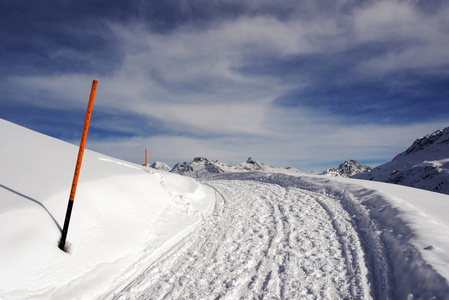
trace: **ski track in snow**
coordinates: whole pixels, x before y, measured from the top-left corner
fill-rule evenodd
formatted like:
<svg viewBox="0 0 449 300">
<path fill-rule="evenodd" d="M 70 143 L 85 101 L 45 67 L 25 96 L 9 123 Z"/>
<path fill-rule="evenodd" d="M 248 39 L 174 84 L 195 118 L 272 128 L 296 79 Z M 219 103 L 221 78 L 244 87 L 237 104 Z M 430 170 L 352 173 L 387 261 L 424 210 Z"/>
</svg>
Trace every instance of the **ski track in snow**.
<svg viewBox="0 0 449 300">
<path fill-rule="evenodd" d="M 283 187 L 279 185 L 247 180 L 217 180 L 207 182 L 216 192 L 215 209 L 196 230 L 182 240 L 114 296 L 114 299 L 348 299 L 391 298 L 388 276 L 388 263 L 372 255 L 382 256 L 381 245 L 377 245 L 356 231 L 356 227 L 341 203 L 328 195 L 293 187 Z M 363 250 L 368 247 L 375 247 L 371 251 Z"/>
</svg>

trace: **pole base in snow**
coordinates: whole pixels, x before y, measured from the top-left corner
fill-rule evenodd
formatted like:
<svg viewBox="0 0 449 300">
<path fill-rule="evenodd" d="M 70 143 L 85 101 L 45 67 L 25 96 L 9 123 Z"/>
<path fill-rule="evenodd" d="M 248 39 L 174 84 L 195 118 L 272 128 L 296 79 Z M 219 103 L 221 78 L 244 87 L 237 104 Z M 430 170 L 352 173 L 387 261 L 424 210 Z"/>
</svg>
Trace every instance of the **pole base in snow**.
<svg viewBox="0 0 449 300">
<path fill-rule="evenodd" d="M 61 239 L 58 245 L 58 248 L 63 251 L 66 252 L 65 248 L 64 250 L 65 244 L 65 240 L 64 243 Z"/>
<path fill-rule="evenodd" d="M 66 239 L 69 225 L 72 209 L 73 205 L 73 201 L 69 200 L 67 208 L 67 210 L 64 225 L 61 238 L 59 242 L 58 246 L 62 251 L 66 252 L 64 248 L 65 248 Z"/>
</svg>

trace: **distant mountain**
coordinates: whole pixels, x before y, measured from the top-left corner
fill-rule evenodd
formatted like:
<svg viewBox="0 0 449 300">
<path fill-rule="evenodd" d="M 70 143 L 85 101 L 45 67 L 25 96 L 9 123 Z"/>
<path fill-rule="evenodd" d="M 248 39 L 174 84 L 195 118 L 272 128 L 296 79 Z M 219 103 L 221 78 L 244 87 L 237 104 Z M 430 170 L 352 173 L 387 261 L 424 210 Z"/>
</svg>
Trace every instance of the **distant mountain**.
<svg viewBox="0 0 449 300">
<path fill-rule="evenodd" d="M 295 175 L 293 174 L 297 174 L 312 173 L 310 172 L 304 172 L 294 168 L 289 167 L 285 168 L 281 167 L 273 167 L 273 166 L 262 163 L 256 160 L 251 157 L 249 157 L 246 162 L 243 162 L 234 167 L 235 171 L 259 171 L 266 172 L 281 173 Z"/>
<path fill-rule="evenodd" d="M 449 194 L 449 127 L 434 132 L 418 139 L 405 151 L 397 155 L 392 161 L 374 168 L 370 173 L 357 175 L 354 178 L 366 179 L 409 186 L 442 193 Z"/>
<path fill-rule="evenodd" d="M 151 169 L 152 168 L 165 171 L 170 171 L 171 169 L 168 165 L 163 162 L 159 161 L 157 161 L 150 165 Z"/>
<path fill-rule="evenodd" d="M 218 161 L 210 161 L 206 158 L 202 157 L 195 157 L 193 161 L 189 163 L 185 162 L 181 163 L 177 163 L 170 172 L 197 178 L 204 179 L 211 177 L 215 174 L 225 173 L 224 167 L 226 169 L 232 167 L 232 166 L 224 164 Z"/>
<path fill-rule="evenodd" d="M 295 175 L 293 174 L 301 174 L 306 173 L 297 169 L 291 168 L 283 168 L 273 167 L 257 161 L 250 157 L 246 162 L 241 163 L 236 166 L 221 162 L 217 160 L 211 161 L 203 157 L 197 157 L 190 163 L 185 162 L 176 164 L 171 171 L 171 172 L 196 178 L 203 179 L 207 179 L 212 177 L 217 174 L 224 173 L 247 172 L 251 171 L 272 172 Z"/>
<path fill-rule="evenodd" d="M 338 168 L 330 168 L 326 170 L 322 173 L 319 175 L 324 175 L 336 177 L 351 177 L 357 174 L 370 172 L 372 170 L 371 167 L 364 165 L 361 163 L 354 160 L 348 160 L 338 166 Z"/>
<path fill-rule="evenodd" d="M 237 169 L 245 171 L 258 171 L 262 170 L 263 171 L 267 169 L 267 167 L 268 166 L 255 160 L 251 157 L 249 157 L 246 162 L 243 162 L 237 165 L 236 168 Z M 268 167 L 272 168 L 273 167 L 269 166 Z"/>
</svg>

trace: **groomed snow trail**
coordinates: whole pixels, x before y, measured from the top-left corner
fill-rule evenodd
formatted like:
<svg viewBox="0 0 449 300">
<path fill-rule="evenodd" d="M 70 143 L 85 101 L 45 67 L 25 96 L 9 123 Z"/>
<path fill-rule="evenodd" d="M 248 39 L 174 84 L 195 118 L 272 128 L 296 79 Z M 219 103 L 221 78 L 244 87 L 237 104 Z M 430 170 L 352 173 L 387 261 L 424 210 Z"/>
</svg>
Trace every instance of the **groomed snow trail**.
<svg viewBox="0 0 449 300">
<path fill-rule="evenodd" d="M 216 190 L 215 210 L 196 230 L 186 237 L 117 294 L 114 299 L 367 299 L 371 298 L 368 272 L 360 240 L 351 223 L 350 217 L 337 201 L 325 195 L 293 187 L 287 187 L 254 181 L 227 180 L 217 181 L 206 182 Z"/>
</svg>

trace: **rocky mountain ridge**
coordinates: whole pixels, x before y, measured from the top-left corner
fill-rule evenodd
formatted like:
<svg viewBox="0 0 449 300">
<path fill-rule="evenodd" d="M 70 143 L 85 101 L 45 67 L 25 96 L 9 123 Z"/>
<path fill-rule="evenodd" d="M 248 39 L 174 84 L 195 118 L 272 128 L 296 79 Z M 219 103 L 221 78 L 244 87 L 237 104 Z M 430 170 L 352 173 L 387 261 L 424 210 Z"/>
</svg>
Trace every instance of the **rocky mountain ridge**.
<svg viewBox="0 0 449 300">
<path fill-rule="evenodd" d="M 235 166 L 215 160 L 209 160 L 204 157 L 195 157 L 193 161 L 188 163 L 188 162 L 177 163 L 170 171 L 170 172 L 193 177 L 199 179 L 207 179 L 211 178 L 217 174 L 224 173 L 247 172 L 253 171 L 270 172 L 282 173 L 291 175 L 309 173 L 311 172 L 303 172 L 297 169 L 288 167 L 287 168 L 275 167 L 262 163 L 250 157 L 245 161 Z M 159 168 L 153 164 L 151 167 Z"/>
<path fill-rule="evenodd" d="M 339 168 L 331 168 L 324 171 L 321 175 L 345 177 L 378 181 L 403 185 L 446 194 L 449 194 L 449 127 L 435 131 L 414 141 L 410 147 L 403 152 L 395 156 L 392 161 L 372 169 L 354 160 L 349 160 L 339 165 Z M 250 157 L 246 161 L 234 166 L 216 160 L 210 161 L 206 158 L 202 157 L 197 157 L 190 163 L 185 162 L 176 164 L 171 170 L 166 164 L 159 162 L 152 165 L 152 167 L 200 179 L 206 179 L 211 178 L 217 174 L 231 172 L 246 172 L 255 171 L 281 173 L 292 175 L 309 174 L 318 174 L 313 172 L 305 172 L 292 168 L 279 168 L 264 164 Z"/>
<path fill-rule="evenodd" d="M 403 185 L 442 193 L 449 194 L 449 127 L 438 130 L 423 137 L 417 139 L 408 149 L 394 157 L 392 161 L 374 168 L 370 173 L 355 175 L 353 178 L 372 180 Z"/>
<path fill-rule="evenodd" d="M 159 161 L 157 161 L 150 165 L 151 169 L 152 168 L 160 170 L 167 171 L 169 172 L 171 169 L 168 165 L 163 162 Z"/>
<path fill-rule="evenodd" d="M 343 177 L 348 178 L 353 176 L 357 174 L 371 172 L 372 168 L 354 160 L 347 160 L 336 168 L 331 168 L 327 169 L 319 175 L 325 175 L 335 177 Z"/>
</svg>

